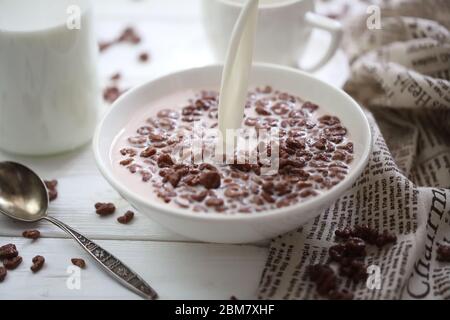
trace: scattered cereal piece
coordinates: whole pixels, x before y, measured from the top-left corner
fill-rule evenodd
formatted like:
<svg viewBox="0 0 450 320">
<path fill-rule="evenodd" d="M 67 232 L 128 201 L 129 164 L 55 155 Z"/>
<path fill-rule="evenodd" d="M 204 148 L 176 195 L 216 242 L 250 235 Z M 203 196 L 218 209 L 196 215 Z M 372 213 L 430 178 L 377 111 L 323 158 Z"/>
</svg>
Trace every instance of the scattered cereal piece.
<svg viewBox="0 0 450 320">
<path fill-rule="evenodd" d="M 7 275 L 7 269 L 4 267 L 0 266 L 0 282 L 3 282 Z"/>
<path fill-rule="evenodd" d="M 128 211 L 122 216 L 117 218 L 117 221 L 122 224 L 128 224 L 134 217 L 134 212 L 132 211 Z"/>
<path fill-rule="evenodd" d="M 115 212 L 115 205 L 112 203 L 96 203 L 95 205 L 96 213 L 101 216 L 104 216 L 112 214 Z"/>
<path fill-rule="evenodd" d="M 54 179 L 52 180 L 44 180 L 48 193 L 49 201 L 53 201 L 57 198 L 58 194 L 57 189 L 58 181 Z"/>
<path fill-rule="evenodd" d="M 143 63 L 148 61 L 149 59 L 149 54 L 145 52 L 144 52 L 140 54 L 138 58 L 140 62 L 144 62 Z"/>
<path fill-rule="evenodd" d="M 18 256 L 18 251 L 15 245 L 13 244 L 7 244 L 5 245 L 0 247 L 0 259 L 9 259 Z"/>
<path fill-rule="evenodd" d="M 85 261 L 83 259 L 79 258 L 72 258 L 71 260 L 72 264 L 79 267 L 79 268 L 84 269 L 86 265 Z"/>
<path fill-rule="evenodd" d="M 9 270 L 13 270 L 17 268 L 21 263 L 23 259 L 22 258 L 21 256 L 16 256 L 16 257 L 8 259 L 3 260 L 3 264 L 5 268 Z"/>
<path fill-rule="evenodd" d="M 21 234 L 26 238 L 35 240 L 38 239 L 40 236 L 40 231 L 36 230 L 26 230 Z"/>
<path fill-rule="evenodd" d="M 45 262 L 45 258 L 43 256 L 39 255 L 36 255 L 32 260 L 33 265 L 29 268 L 31 269 L 33 273 L 35 273 L 42 269 L 43 266 Z"/>
</svg>

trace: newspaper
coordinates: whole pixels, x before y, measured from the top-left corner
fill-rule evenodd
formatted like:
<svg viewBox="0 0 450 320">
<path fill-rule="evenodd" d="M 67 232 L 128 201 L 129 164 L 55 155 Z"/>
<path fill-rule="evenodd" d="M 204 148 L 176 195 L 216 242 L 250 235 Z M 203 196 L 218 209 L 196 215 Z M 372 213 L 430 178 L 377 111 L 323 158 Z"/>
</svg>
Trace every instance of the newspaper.
<svg viewBox="0 0 450 320">
<path fill-rule="evenodd" d="M 450 4 L 448 0 L 392 1 L 381 3 L 381 29 L 369 30 L 366 25 L 367 14 L 349 19 L 344 47 L 351 62 L 351 77 L 344 88 L 365 108 L 374 136 L 373 151 L 368 165 L 354 185 L 337 201 L 315 219 L 297 230 L 273 240 L 259 287 L 259 299 L 318 299 L 314 284 L 308 278 L 306 270 L 309 265 L 327 262 L 328 248 L 335 243 L 334 231 L 343 227 L 365 224 L 380 230 L 387 230 L 398 235 L 396 244 L 379 249 L 375 247 L 368 251 L 366 265 L 374 267 L 367 281 L 357 284 L 343 279 L 341 286 L 352 290 L 355 299 L 450 299 L 450 264 L 436 261 L 436 249 L 439 244 L 450 244 Z"/>
</svg>

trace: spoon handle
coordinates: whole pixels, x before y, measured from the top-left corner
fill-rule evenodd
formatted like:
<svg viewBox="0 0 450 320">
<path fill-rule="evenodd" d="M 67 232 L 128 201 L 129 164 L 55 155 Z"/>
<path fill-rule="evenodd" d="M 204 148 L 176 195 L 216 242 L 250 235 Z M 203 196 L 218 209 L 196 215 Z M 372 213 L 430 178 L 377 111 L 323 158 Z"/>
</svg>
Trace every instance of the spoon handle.
<svg viewBox="0 0 450 320">
<path fill-rule="evenodd" d="M 58 220 L 52 217 L 45 217 L 44 219 L 54 224 L 72 236 L 109 274 L 124 286 L 146 299 L 156 299 L 159 295 L 147 283 L 132 270 L 117 258 L 101 247 L 94 242 L 85 237 L 70 227 Z"/>
</svg>

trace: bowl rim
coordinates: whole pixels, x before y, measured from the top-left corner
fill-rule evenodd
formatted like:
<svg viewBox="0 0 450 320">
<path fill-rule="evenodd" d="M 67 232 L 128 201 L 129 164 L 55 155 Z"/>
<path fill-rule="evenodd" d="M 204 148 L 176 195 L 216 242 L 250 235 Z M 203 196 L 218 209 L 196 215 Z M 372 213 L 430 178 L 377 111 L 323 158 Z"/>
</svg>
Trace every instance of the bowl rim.
<svg viewBox="0 0 450 320">
<path fill-rule="evenodd" d="M 364 126 L 368 135 L 368 144 L 364 146 L 364 149 L 352 172 L 344 178 L 341 182 L 325 192 L 310 199 L 290 206 L 252 213 L 238 213 L 240 212 L 222 214 L 218 213 L 195 213 L 189 210 L 168 205 L 167 203 L 152 202 L 152 198 L 146 198 L 132 191 L 116 178 L 103 162 L 99 147 L 100 135 L 107 123 L 109 116 L 122 101 L 133 95 L 138 91 L 142 90 L 156 82 L 188 72 L 202 72 L 207 69 L 222 68 L 223 64 L 214 64 L 175 71 L 145 82 L 129 90 L 114 102 L 103 116 L 95 131 L 92 144 L 93 148 L 95 161 L 100 172 L 112 187 L 122 195 L 125 199 L 131 203 L 136 202 L 144 205 L 149 208 L 173 215 L 180 218 L 187 218 L 191 220 L 230 221 L 259 220 L 265 218 L 282 218 L 300 212 L 304 214 L 310 210 L 314 209 L 324 204 L 328 204 L 339 196 L 349 188 L 359 176 L 368 162 L 372 147 L 373 139 L 372 131 L 368 120 L 364 112 L 361 107 L 352 97 L 342 90 L 331 85 L 303 71 L 289 67 L 267 63 L 254 63 L 252 68 L 275 69 L 282 72 L 296 73 L 309 80 L 317 82 L 321 85 L 332 91 L 344 96 L 354 107 L 354 111 L 359 113 L 364 122 Z"/>
</svg>

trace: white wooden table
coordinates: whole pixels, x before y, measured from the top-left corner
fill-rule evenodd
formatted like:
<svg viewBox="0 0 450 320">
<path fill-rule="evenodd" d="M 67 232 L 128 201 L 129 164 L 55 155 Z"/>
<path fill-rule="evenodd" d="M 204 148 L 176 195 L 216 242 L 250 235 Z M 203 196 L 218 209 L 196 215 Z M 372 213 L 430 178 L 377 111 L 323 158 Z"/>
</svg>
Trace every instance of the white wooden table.
<svg viewBox="0 0 450 320">
<path fill-rule="evenodd" d="M 18 161 L 33 168 L 44 178 L 58 178 L 58 199 L 50 204 L 50 213 L 94 240 L 116 255 L 146 279 L 158 292 L 163 299 L 228 299 L 232 294 L 241 299 L 256 297 L 257 287 L 266 258 L 268 242 L 251 245 L 224 245 L 199 243 L 172 233 L 138 212 L 130 225 L 121 225 L 116 220 L 117 216 L 131 208 L 105 181 L 96 168 L 90 144 L 74 152 L 52 157 L 34 158 L 22 157 L 0 152 L 0 160 Z M 122 87 L 129 87 L 172 71 L 213 63 L 213 58 L 206 43 L 200 19 L 200 3 L 196 0 L 95 0 L 98 38 L 107 40 L 116 36 L 125 26 L 132 25 L 139 31 L 143 40 L 139 46 L 119 45 L 108 50 L 100 56 L 100 70 L 104 82 L 115 72 L 120 71 L 123 76 Z M 18 269 L 9 272 L 4 282 L 0 284 L 0 299 L 136 299 L 136 295 L 123 288 L 102 272 L 74 241 L 50 224 L 28 225 L 14 222 L 5 217 L 0 216 L 0 245 L 12 242 L 16 244 L 24 261 Z M 342 53 L 338 53 L 330 64 L 315 75 L 337 86 L 342 85 L 348 73 L 346 61 Z M 81 272 L 81 289 L 69 290 L 66 285 L 67 271 L 72 257 L 83 257 L 87 263 L 87 268 Z M 100 218 L 93 210 L 94 203 L 99 201 L 114 202 L 118 209 L 114 217 Z M 29 270 L 32 257 L 39 254 L 46 257 L 45 267 L 36 275 Z M 43 237 L 33 242 L 20 236 L 22 231 L 29 228 L 39 228 Z M 136 56 L 143 51 L 150 51 L 151 61 L 146 64 L 139 63 Z M 317 35 L 316 47 L 326 40 Z"/>
</svg>

